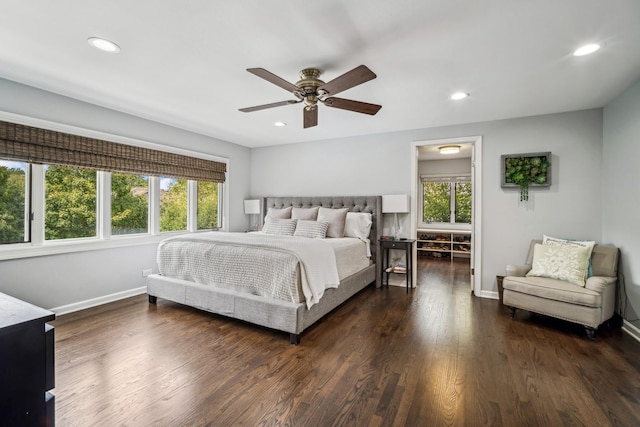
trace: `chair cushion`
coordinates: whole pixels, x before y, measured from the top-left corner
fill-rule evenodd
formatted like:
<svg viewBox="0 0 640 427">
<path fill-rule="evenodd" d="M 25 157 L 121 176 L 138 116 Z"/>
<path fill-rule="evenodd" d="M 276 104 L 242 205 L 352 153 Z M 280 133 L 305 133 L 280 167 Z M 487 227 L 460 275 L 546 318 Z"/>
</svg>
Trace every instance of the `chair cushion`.
<svg viewBox="0 0 640 427">
<path fill-rule="evenodd" d="M 503 288 L 516 292 L 537 296 L 537 297 L 596 308 L 602 306 L 602 298 L 601 294 L 593 290 L 577 286 L 568 282 L 544 277 L 522 277 L 506 276 L 503 281 Z"/>
</svg>

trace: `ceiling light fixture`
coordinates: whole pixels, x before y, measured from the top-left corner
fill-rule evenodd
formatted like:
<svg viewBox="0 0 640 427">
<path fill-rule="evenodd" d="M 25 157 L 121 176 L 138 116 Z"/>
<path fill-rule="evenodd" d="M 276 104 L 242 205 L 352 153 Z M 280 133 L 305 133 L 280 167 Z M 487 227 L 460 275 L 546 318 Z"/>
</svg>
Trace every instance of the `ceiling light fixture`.
<svg viewBox="0 0 640 427">
<path fill-rule="evenodd" d="M 469 94 L 467 93 L 461 92 L 457 92 L 453 94 L 450 97 L 451 100 L 460 100 L 465 98 L 469 96 Z"/>
<path fill-rule="evenodd" d="M 574 51 L 573 55 L 576 56 L 582 56 L 590 54 L 595 52 L 600 49 L 601 46 L 598 44 L 588 44 L 581 47 Z"/>
<path fill-rule="evenodd" d="M 110 53 L 120 53 L 120 47 L 115 43 L 109 40 L 103 38 L 95 37 L 91 37 L 86 40 L 91 46 L 102 51 Z"/>
<path fill-rule="evenodd" d="M 441 146 L 438 148 L 440 152 L 440 154 L 455 154 L 459 152 L 461 147 L 460 145 L 448 145 L 446 146 Z"/>
<path fill-rule="evenodd" d="M 274 126 L 279 127 L 283 127 L 287 125 L 286 123 L 279 121 L 278 121 L 274 123 Z"/>
</svg>

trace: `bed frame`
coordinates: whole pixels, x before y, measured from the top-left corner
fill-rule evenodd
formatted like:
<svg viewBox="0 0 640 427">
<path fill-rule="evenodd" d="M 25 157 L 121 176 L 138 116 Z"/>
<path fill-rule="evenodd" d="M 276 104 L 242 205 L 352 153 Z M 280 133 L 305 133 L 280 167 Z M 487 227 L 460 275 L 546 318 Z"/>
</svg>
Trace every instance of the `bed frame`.
<svg viewBox="0 0 640 427">
<path fill-rule="evenodd" d="M 163 276 L 159 274 L 153 274 L 147 277 L 147 291 L 150 303 L 155 305 L 158 297 L 207 311 L 290 333 L 291 344 L 298 344 L 302 332 L 368 285 L 375 282 L 376 287 L 380 287 L 380 273 L 375 263 L 380 253 L 379 240 L 382 234 L 382 205 L 381 196 L 343 196 L 341 197 L 269 197 L 262 199 L 263 213 L 267 212 L 268 208 L 301 207 L 319 206 L 329 208 L 347 208 L 353 212 L 371 212 L 373 222 L 370 234 L 372 261 L 371 265 L 357 273 L 342 280 L 341 284 L 338 288 L 327 289 L 319 302 L 307 310 L 305 302 L 297 303 L 276 300 L 226 289 L 216 288 L 187 281 Z"/>
</svg>

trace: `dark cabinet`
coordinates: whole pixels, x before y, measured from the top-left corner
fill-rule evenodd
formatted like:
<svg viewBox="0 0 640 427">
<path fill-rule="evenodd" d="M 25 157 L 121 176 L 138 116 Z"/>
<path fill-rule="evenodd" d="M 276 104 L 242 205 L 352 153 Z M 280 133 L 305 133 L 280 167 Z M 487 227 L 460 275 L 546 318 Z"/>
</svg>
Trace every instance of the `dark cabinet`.
<svg viewBox="0 0 640 427">
<path fill-rule="evenodd" d="M 40 426 L 53 427 L 55 423 L 55 398 L 50 391 L 55 385 L 54 346 L 54 328 L 46 323 L 55 319 L 55 314 L 49 311 L 4 294 L 0 293 L 0 427 L 9 426 Z"/>
</svg>

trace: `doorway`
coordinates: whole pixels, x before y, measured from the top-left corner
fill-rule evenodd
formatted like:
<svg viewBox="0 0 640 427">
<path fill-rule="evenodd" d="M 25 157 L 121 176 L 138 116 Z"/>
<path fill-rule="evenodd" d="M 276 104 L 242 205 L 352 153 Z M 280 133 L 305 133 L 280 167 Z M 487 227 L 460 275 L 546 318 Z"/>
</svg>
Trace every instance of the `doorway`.
<svg viewBox="0 0 640 427">
<path fill-rule="evenodd" d="M 476 296 L 480 296 L 481 292 L 481 167 L 482 136 L 472 136 L 468 137 L 418 141 L 412 142 L 411 180 L 411 236 L 418 240 L 418 248 L 414 251 L 413 260 L 417 266 L 417 252 L 436 254 L 444 258 L 459 256 L 464 256 L 464 252 L 469 252 L 471 276 L 470 289 Z M 447 187 L 450 194 L 454 194 L 449 200 L 451 204 L 450 216 L 446 217 L 445 209 L 440 213 L 425 213 L 423 202 L 424 189 L 432 187 L 445 191 Z M 465 182 L 469 182 L 471 189 L 471 213 L 464 213 L 464 206 L 455 206 L 456 188 L 465 189 Z M 450 146 L 459 151 L 455 154 L 443 155 L 440 148 Z M 432 237 L 437 237 L 442 242 L 426 242 Z M 427 161 L 432 161 L 430 170 L 424 170 Z M 448 172 L 441 168 L 448 164 L 453 168 Z M 460 201 L 464 198 L 463 191 L 458 193 Z M 417 272 L 414 271 L 414 283 L 417 283 Z M 448 158 L 451 162 L 435 161 Z M 418 230 L 424 235 L 420 237 Z"/>
</svg>

